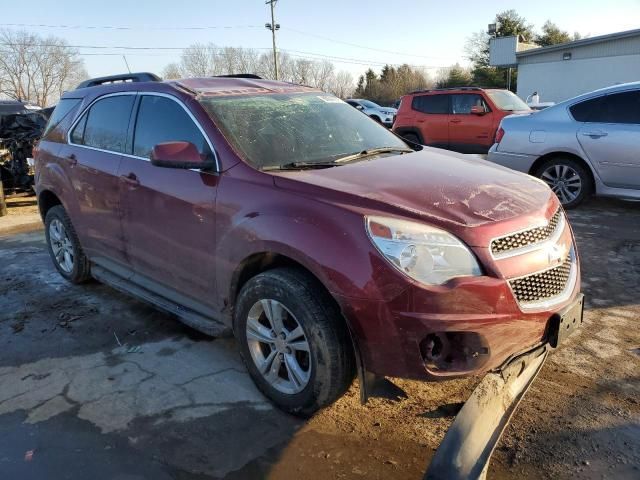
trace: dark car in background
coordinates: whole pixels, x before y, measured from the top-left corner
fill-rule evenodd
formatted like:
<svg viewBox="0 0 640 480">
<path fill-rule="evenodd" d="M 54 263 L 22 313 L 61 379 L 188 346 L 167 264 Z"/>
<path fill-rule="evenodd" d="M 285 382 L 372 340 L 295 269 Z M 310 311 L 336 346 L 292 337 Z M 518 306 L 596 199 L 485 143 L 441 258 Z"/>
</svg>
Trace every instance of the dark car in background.
<svg viewBox="0 0 640 480">
<path fill-rule="evenodd" d="M 356 372 L 439 381 L 493 370 L 517 355 L 549 343 L 557 346 L 564 314 L 581 315 L 580 268 L 573 235 L 557 198 L 545 184 L 527 175 L 436 149 L 409 144 L 334 96 L 309 87 L 255 78 L 197 78 L 162 82 L 145 73 L 92 81 L 64 94 L 49 123 L 36 156 L 36 188 L 50 256 L 61 276 L 76 284 L 93 277 L 175 314 L 185 323 L 211 335 L 235 334 L 248 370 L 259 388 L 285 411 L 307 415 L 335 400 L 348 388 Z"/>
</svg>

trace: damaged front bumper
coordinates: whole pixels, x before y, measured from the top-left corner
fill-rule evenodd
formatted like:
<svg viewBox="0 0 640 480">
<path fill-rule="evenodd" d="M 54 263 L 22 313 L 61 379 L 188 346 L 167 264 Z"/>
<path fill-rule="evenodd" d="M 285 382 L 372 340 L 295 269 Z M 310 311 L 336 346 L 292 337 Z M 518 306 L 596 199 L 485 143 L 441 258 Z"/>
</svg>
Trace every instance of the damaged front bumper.
<svg viewBox="0 0 640 480">
<path fill-rule="evenodd" d="M 562 341 L 582 324 L 584 298 L 581 293 L 575 302 L 553 317 L 547 343 L 507 360 L 500 368 L 485 375 L 473 392 L 451 425 L 431 462 L 425 476 L 425 480 L 444 480 L 485 479 L 491 456 L 505 428 L 520 402 L 540 371 L 550 351 L 559 346 Z"/>
</svg>

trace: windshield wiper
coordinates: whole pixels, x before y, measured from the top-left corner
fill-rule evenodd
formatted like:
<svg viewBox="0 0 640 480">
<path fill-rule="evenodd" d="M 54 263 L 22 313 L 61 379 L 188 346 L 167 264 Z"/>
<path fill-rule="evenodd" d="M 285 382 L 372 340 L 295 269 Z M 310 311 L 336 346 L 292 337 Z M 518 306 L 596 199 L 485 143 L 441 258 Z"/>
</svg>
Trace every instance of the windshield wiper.
<svg viewBox="0 0 640 480">
<path fill-rule="evenodd" d="M 363 150 L 337 159 L 335 163 L 339 164 L 366 157 L 384 153 L 390 153 L 394 152 L 409 153 L 415 151 L 409 148 L 397 147 L 381 147 L 377 148 Z"/>
<path fill-rule="evenodd" d="M 263 171 L 278 170 L 307 169 L 320 168 L 327 168 L 337 166 L 341 164 L 334 162 L 304 162 L 298 161 L 296 162 L 291 162 L 280 165 L 275 165 L 265 166 L 261 168 Z"/>
</svg>

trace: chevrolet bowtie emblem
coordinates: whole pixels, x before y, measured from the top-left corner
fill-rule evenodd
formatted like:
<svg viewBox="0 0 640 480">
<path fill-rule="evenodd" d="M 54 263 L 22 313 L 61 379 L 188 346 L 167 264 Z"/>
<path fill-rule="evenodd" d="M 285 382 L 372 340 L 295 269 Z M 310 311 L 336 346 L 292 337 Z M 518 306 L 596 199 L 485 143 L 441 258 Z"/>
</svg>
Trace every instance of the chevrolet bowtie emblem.
<svg viewBox="0 0 640 480">
<path fill-rule="evenodd" d="M 554 245 L 549 248 L 548 253 L 548 263 L 551 265 L 561 263 L 565 255 L 564 249 L 559 245 Z"/>
</svg>

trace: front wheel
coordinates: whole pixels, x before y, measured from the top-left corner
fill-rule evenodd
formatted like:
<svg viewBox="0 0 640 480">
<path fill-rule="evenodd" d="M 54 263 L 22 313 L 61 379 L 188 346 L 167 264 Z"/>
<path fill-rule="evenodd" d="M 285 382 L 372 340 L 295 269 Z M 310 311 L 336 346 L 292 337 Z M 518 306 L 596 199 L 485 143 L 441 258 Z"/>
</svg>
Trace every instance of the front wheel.
<svg viewBox="0 0 640 480">
<path fill-rule="evenodd" d="M 591 177 L 585 167 L 577 161 L 571 158 L 556 157 L 546 161 L 536 170 L 535 175 L 549 185 L 551 189 L 557 196 L 564 208 L 568 209 L 576 207 L 590 195 L 593 188 Z"/>
<path fill-rule="evenodd" d="M 262 273 L 249 280 L 243 287 L 238 297 L 235 312 L 235 333 L 240 343 L 242 356 L 249 372 L 259 389 L 280 408 L 287 412 L 303 416 L 308 416 L 339 398 L 346 390 L 353 379 L 355 370 L 353 354 L 348 331 L 339 311 L 319 284 L 307 275 L 295 269 L 279 268 Z"/>
</svg>

